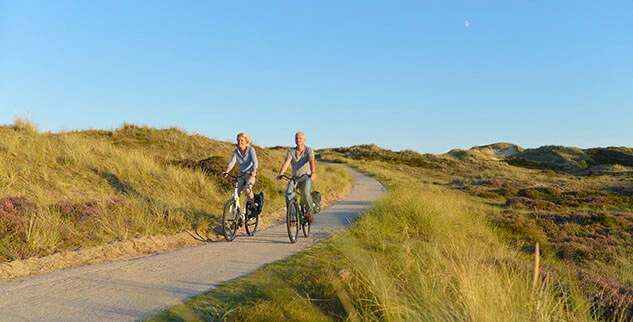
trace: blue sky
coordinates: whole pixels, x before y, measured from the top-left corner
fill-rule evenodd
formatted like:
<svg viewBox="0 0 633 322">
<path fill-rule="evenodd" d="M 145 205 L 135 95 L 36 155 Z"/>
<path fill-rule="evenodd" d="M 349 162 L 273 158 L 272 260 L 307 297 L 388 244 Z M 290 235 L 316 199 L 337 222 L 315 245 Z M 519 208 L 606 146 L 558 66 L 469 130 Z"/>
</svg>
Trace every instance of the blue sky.
<svg viewBox="0 0 633 322">
<path fill-rule="evenodd" d="M 245 131 L 260 146 L 293 145 L 295 131 L 305 131 L 308 145 L 319 148 L 373 143 L 388 149 L 440 154 L 455 148 L 465 149 L 496 142 L 511 142 L 527 148 L 553 144 L 585 148 L 601 146 L 633 146 L 633 1 L 203 1 L 0 1 L 0 124 L 13 124 L 16 117 L 28 117 L 44 132 L 91 129 L 116 129 L 126 122 L 160 128 L 174 127 L 220 140 L 234 140 L 236 133 Z"/>
</svg>

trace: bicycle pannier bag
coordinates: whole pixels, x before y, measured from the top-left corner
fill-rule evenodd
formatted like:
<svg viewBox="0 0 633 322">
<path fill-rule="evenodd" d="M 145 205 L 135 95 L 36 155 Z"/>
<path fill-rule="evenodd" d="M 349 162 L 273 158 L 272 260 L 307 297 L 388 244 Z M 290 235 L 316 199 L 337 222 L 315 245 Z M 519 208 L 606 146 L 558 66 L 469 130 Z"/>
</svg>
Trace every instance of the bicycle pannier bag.
<svg viewBox="0 0 633 322">
<path fill-rule="evenodd" d="M 255 205 L 257 214 L 259 214 L 262 212 L 264 204 L 264 195 L 263 191 L 258 194 L 254 196 Z"/>
</svg>

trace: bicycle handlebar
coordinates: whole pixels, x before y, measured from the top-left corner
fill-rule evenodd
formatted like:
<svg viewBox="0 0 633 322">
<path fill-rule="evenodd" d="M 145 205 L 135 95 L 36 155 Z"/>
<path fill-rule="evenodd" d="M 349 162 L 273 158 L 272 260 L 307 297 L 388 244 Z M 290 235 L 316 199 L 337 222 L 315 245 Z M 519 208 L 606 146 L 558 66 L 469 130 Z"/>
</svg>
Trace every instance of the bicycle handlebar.
<svg viewBox="0 0 633 322">
<path fill-rule="evenodd" d="M 287 179 L 287 180 L 291 180 L 298 181 L 296 180 L 300 179 L 305 176 L 310 176 L 307 173 L 305 174 L 300 175 L 302 176 L 295 177 L 289 176 L 285 174 L 281 175 L 282 176 L 278 176 L 276 177 L 281 177 Z"/>
<path fill-rule="evenodd" d="M 232 175 L 229 173 L 226 172 L 221 175 L 223 176 L 227 176 L 236 180 L 239 178 L 243 177 L 243 176 L 248 174 L 249 175 L 251 174 L 249 173 L 245 173 L 247 172 L 240 174 L 236 175 Z"/>
</svg>

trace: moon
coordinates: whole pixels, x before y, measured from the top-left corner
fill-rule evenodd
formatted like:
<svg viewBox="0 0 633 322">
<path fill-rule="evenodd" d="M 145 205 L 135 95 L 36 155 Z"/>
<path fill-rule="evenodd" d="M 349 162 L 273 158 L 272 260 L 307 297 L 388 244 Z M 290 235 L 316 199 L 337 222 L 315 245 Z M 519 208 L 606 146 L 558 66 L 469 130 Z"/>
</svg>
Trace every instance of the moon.
<svg viewBox="0 0 633 322">
<path fill-rule="evenodd" d="M 465 27 L 465 28 L 469 28 L 470 24 L 471 23 L 467 20 L 466 19 L 464 23 Z"/>
</svg>

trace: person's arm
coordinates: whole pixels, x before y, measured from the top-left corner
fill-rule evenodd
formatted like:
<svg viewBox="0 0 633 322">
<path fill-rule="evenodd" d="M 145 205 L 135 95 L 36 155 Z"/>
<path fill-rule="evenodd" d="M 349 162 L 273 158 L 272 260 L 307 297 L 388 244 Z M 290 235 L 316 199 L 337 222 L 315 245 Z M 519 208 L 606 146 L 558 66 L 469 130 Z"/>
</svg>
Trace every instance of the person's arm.
<svg viewBox="0 0 633 322">
<path fill-rule="evenodd" d="M 258 165 L 258 161 L 255 149 L 252 147 L 250 147 L 251 151 L 251 155 L 253 164 L 253 170 L 251 174 L 252 177 L 255 177 L 257 174 Z"/>
<path fill-rule="evenodd" d="M 310 178 L 314 181 L 316 178 L 316 163 L 314 155 L 311 155 L 309 158 L 309 162 L 311 171 L 311 175 Z"/>
<path fill-rule="evenodd" d="M 237 160 L 235 153 L 235 151 L 232 155 L 231 159 L 224 173 L 224 175 L 228 174 L 231 171 Z"/>
<path fill-rule="evenodd" d="M 291 162 L 291 158 L 289 157 L 287 157 L 283 165 L 282 166 L 278 175 L 277 178 L 278 181 L 281 180 L 281 179 L 283 175 L 287 169 Z"/>
</svg>

